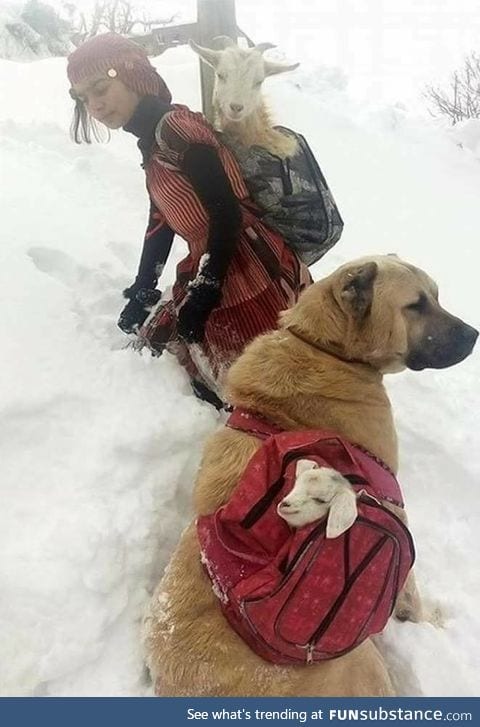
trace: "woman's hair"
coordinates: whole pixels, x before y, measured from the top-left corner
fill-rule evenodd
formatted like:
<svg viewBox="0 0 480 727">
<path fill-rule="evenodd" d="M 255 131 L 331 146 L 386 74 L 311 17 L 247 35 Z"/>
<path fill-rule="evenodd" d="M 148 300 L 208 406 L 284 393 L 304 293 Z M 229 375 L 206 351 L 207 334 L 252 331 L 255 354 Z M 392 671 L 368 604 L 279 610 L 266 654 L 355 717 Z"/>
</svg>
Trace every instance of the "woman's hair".
<svg viewBox="0 0 480 727">
<path fill-rule="evenodd" d="M 79 99 L 75 99 L 75 105 L 70 130 L 70 135 L 73 141 L 78 144 L 84 142 L 92 144 L 92 135 L 95 141 L 100 142 L 109 141 L 110 137 L 110 131 L 104 127 L 99 125 L 89 114 L 83 102 Z"/>
</svg>

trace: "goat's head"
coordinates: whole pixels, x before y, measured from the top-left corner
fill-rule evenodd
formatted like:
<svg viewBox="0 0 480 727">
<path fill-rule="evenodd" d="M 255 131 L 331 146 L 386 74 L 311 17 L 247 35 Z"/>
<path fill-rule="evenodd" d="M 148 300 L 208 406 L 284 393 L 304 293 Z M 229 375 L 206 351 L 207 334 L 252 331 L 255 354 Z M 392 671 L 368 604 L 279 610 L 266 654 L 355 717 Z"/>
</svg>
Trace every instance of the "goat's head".
<svg viewBox="0 0 480 727">
<path fill-rule="evenodd" d="M 348 480 L 335 470 L 327 467 L 319 467 L 315 462 L 308 460 L 299 460 L 296 467 L 296 478 L 294 487 L 288 495 L 281 500 L 277 507 L 277 513 L 293 527 L 298 527 L 311 523 L 328 515 L 326 534 L 326 538 L 334 538 L 338 536 L 351 526 L 357 517 L 356 495 Z"/>
<path fill-rule="evenodd" d="M 262 102 L 261 89 L 265 77 L 296 69 L 299 64 L 288 65 L 270 61 L 264 59 L 263 54 L 267 49 L 275 47 L 269 43 L 261 43 L 252 48 L 246 49 L 239 48 L 232 39 L 224 36 L 214 39 L 223 45 L 222 51 L 199 46 L 194 41 L 190 40 L 189 45 L 201 58 L 215 70 L 215 83 L 213 93 L 213 102 L 218 111 L 230 122 L 237 122 L 242 121 L 256 111 Z"/>
</svg>

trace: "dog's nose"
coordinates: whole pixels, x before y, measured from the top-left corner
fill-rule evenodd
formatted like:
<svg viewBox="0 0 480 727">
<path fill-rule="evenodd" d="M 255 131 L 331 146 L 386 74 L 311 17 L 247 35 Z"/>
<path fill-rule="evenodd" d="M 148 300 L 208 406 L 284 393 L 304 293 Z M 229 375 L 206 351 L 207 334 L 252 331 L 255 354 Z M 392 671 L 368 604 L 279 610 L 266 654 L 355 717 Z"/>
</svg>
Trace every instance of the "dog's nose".
<svg viewBox="0 0 480 727">
<path fill-rule="evenodd" d="M 230 107 L 233 112 L 239 113 L 243 110 L 244 106 L 240 104 L 232 103 L 231 102 Z"/>
<path fill-rule="evenodd" d="M 473 327 L 467 324 L 462 323 L 462 325 L 457 327 L 457 329 L 455 332 L 455 337 L 458 342 L 463 344 L 467 350 L 471 351 L 473 348 L 478 338 L 479 332 Z"/>
<path fill-rule="evenodd" d="M 471 344 L 472 348 L 473 348 L 477 340 L 479 335 L 479 331 L 474 328 L 470 326 L 467 326 L 468 330 L 465 335 L 469 343 Z"/>
</svg>

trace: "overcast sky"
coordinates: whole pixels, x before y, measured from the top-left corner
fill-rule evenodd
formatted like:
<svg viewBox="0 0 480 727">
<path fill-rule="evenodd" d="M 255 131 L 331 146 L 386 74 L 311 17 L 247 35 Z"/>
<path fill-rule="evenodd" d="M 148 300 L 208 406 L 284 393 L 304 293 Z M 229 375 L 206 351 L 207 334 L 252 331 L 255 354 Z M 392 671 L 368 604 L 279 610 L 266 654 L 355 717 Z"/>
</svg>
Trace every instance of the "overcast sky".
<svg viewBox="0 0 480 727">
<path fill-rule="evenodd" d="M 349 75 L 352 91 L 373 99 L 413 101 L 418 97 L 424 84 L 428 82 L 444 81 L 467 53 L 475 49 L 480 52 L 480 0 L 236 0 L 238 25 L 257 42 L 268 40 L 277 43 L 290 59 L 339 66 Z M 139 9 L 147 9 L 149 14 L 167 17 L 174 13 L 179 13 L 179 21 L 193 21 L 196 13 L 196 0 L 150 0 L 136 3 Z M 91 7 L 93 0 L 77 0 L 78 7 Z M 57 7 L 62 0 L 55 0 Z"/>
</svg>

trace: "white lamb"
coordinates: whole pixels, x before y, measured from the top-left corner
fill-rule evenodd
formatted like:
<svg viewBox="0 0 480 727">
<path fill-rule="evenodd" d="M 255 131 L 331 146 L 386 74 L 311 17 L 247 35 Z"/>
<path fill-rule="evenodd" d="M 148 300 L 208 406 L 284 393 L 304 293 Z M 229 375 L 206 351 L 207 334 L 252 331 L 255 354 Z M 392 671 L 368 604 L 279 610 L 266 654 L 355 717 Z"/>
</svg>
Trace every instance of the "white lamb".
<svg viewBox="0 0 480 727">
<path fill-rule="evenodd" d="M 308 460 L 299 460 L 296 469 L 296 478 L 294 487 L 288 495 L 277 505 L 277 513 L 292 526 L 297 527 L 311 523 L 328 515 L 326 534 L 327 538 L 336 538 L 352 526 L 357 516 L 356 494 L 347 479 L 334 469 L 319 466 L 315 462 Z"/>
<path fill-rule="evenodd" d="M 264 59 L 263 54 L 267 49 L 276 47 L 269 43 L 262 43 L 248 49 L 239 48 L 232 39 L 226 36 L 219 36 L 216 40 L 224 46 L 222 51 L 199 46 L 193 40 L 189 41 L 190 46 L 215 72 L 215 80 L 212 99 L 217 127 L 234 143 L 239 143 L 246 147 L 257 145 L 282 158 L 294 156 L 296 149 L 296 142 L 273 128 L 271 119 L 261 92 L 262 85 L 266 77 L 296 69 L 299 63 L 288 65 Z"/>
</svg>

